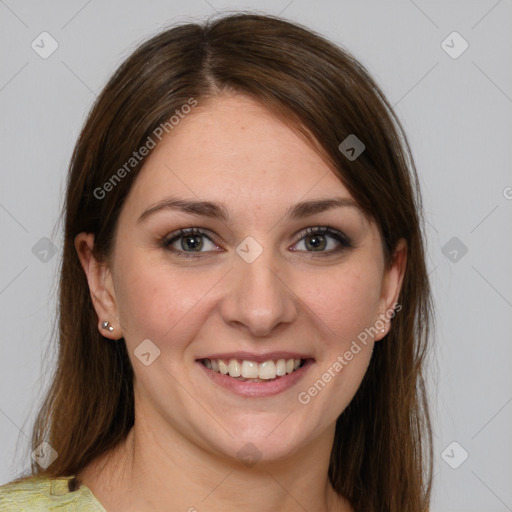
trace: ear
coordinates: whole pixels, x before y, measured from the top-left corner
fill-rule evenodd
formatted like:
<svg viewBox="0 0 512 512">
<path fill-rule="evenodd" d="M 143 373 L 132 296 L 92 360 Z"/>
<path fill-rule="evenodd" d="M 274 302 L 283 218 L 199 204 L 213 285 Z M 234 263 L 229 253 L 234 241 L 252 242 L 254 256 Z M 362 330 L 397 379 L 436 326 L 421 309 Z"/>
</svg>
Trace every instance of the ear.
<svg viewBox="0 0 512 512">
<path fill-rule="evenodd" d="M 376 341 L 382 339 L 389 331 L 391 327 L 391 319 L 394 315 L 394 312 L 402 310 L 402 305 L 398 304 L 398 300 L 405 272 L 407 259 L 407 242 L 402 238 L 397 242 L 390 266 L 385 270 L 381 290 L 381 294 L 379 312 L 379 320 L 376 321 L 376 325 L 379 329 L 374 339 Z"/>
<path fill-rule="evenodd" d="M 75 237 L 74 243 L 78 256 L 87 278 L 92 301 L 98 317 L 98 329 L 103 336 L 115 340 L 122 338 L 122 331 L 118 319 L 117 305 L 111 272 L 107 263 L 98 261 L 93 254 L 94 242 L 94 234 L 90 233 L 81 233 Z M 102 327 L 103 321 L 108 321 L 113 330 L 111 331 Z"/>
</svg>

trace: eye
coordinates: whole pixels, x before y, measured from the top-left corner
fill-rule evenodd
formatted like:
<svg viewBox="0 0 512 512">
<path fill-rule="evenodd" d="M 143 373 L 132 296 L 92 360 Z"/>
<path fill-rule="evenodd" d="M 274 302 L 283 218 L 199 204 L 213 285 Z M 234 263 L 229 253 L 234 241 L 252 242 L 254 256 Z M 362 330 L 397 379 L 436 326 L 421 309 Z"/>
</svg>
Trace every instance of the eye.
<svg viewBox="0 0 512 512">
<path fill-rule="evenodd" d="M 175 253 L 176 255 L 184 257 L 200 257 L 198 253 L 211 252 L 213 251 L 218 252 L 218 248 L 207 235 L 207 234 L 200 229 L 196 228 L 185 228 L 170 234 L 162 243 L 163 247 Z"/>
<path fill-rule="evenodd" d="M 355 247 L 354 243 L 345 235 L 340 231 L 327 227 L 311 227 L 302 231 L 298 236 L 299 239 L 290 250 L 315 253 L 314 256 L 327 256 L 339 253 L 346 249 Z M 162 241 L 162 246 L 166 249 L 171 251 L 178 256 L 189 258 L 197 258 L 209 252 L 220 252 L 222 251 L 211 239 L 204 231 L 198 228 L 183 228 L 171 234 Z"/>
<path fill-rule="evenodd" d="M 303 247 L 303 249 L 292 249 L 293 251 L 302 250 L 308 252 L 319 253 L 314 256 L 326 256 L 340 252 L 346 249 L 356 247 L 346 235 L 341 232 L 328 227 L 310 227 L 303 231 L 299 235 L 299 240 L 294 247 Z"/>
</svg>

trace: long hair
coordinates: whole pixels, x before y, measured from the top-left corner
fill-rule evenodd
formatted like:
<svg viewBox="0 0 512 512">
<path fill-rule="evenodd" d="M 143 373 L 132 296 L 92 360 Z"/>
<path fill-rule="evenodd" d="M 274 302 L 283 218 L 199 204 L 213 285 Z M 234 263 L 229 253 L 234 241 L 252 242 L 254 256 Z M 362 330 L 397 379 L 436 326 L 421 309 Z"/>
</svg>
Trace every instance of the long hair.
<svg viewBox="0 0 512 512">
<path fill-rule="evenodd" d="M 125 439 L 134 422 L 133 371 L 123 339 L 115 344 L 100 334 L 86 278 L 74 248 L 74 239 L 81 231 L 95 234 L 94 255 L 101 260 L 109 256 L 120 209 L 147 156 L 136 162 L 103 194 L 104 185 L 162 125 L 172 130 L 171 118 L 193 99 L 200 105 L 223 91 L 235 91 L 255 98 L 304 134 L 329 163 L 368 217 L 375 221 L 381 234 L 386 265 L 390 265 L 398 239 L 403 238 L 407 241 L 407 264 L 399 299 L 400 307 L 385 338 L 376 345 L 366 374 L 353 400 L 338 418 L 328 473 L 333 489 L 350 501 L 357 511 L 422 512 L 428 509 L 432 478 L 432 450 L 431 427 L 423 374 L 433 315 L 433 306 L 425 262 L 422 205 L 416 169 L 405 134 L 388 101 L 364 67 L 347 52 L 304 27 L 276 17 L 251 14 L 237 14 L 210 20 L 202 24 L 188 23 L 163 31 L 137 48 L 117 70 L 95 102 L 77 142 L 70 165 L 64 210 L 65 228 L 60 280 L 58 361 L 52 382 L 35 423 L 32 438 L 33 450 L 45 440 L 58 452 L 58 458 L 45 470 L 32 461 L 31 475 L 72 476 L 95 458 L 112 450 Z M 363 142 L 366 150 L 356 159 L 348 159 L 338 147 L 351 134 Z"/>
</svg>

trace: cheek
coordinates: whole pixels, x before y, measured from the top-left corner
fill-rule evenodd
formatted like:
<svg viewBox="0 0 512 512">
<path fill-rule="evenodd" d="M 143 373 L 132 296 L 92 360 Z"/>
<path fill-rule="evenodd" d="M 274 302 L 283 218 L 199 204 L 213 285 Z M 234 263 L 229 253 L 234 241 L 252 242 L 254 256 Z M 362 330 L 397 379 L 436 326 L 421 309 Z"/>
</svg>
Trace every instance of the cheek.
<svg viewBox="0 0 512 512">
<path fill-rule="evenodd" d="M 307 287 L 303 289 L 301 296 L 308 307 L 327 329 L 330 334 L 328 338 L 333 344 L 355 338 L 364 329 L 374 324 L 377 318 L 380 294 L 380 283 L 377 272 L 370 270 L 368 266 L 363 269 L 341 269 L 337 273 L 331 270 L 323 275 L 317 275 L 314 281 L 309 278 Z"/>
<path fill-rule="evenodd" d="M 116 284 L 116 296 L 119 318 L 128 345 L 137 344 L 143 339 L 148 338 L 161 346 L 169 339 L 178 340 L 185 334 L 195 332 L 200 326 L 199 315 L 205 312 L 201 305 L 205 298 L 219 280 L 217 273 L 202 273 L 200 279 L 193 269 L 177 268 L 173 269 L 169 266 L 155 263 L 146 257 L 134 255 L 130 258 L 119 258 L 117 275 L 123 276 Z M 178 331 L 181 336 L 175 336 Z"/>
<path fill-rule="evenodd" d="M 333 422 L 350 403 L 361 384 L 371 359 L 374 343 L 369 328 L 376 322 L 380 291 L 377 272 L 370 273 L 367 266 L 365 272 L 342 270 L 334 274 L 331 272 L 322 278 L 316 279 L 308 294 L 304 295 L 307 308 L 312 312 L 311 317 L 317 319 L 317 330 L 321 333 L 322 347 L 318 350 L 319 358 L 317 367 L 304 384 L 296 399 L 312 414 L 322 416 L 325 423 Z"/>
</svg>

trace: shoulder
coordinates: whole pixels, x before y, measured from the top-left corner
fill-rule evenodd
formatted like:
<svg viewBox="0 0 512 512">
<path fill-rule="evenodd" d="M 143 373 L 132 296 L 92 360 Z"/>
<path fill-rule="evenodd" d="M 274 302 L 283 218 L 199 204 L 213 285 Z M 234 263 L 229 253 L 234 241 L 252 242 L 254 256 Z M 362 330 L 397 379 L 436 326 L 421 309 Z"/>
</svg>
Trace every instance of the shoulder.
<svg viewBox="0 0 512 512">
<path fill-rule="evenodd" d="M 0 486 L 0 512 L 12 512 L 66 510 L 68 506 L 73 510 L 101 512 L 106 512 L 88 488 L 83 485 L 76 490 L 69 490 L 68 482 L 74 477 L 52 477 L 30 476 Z"/>
</svg>

